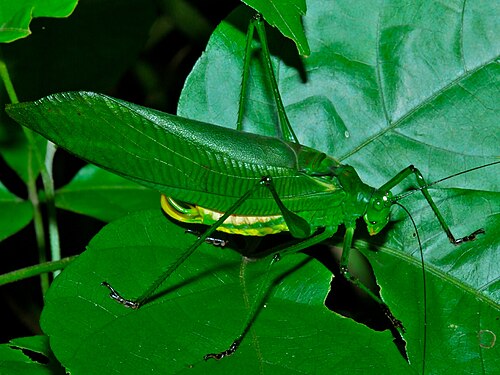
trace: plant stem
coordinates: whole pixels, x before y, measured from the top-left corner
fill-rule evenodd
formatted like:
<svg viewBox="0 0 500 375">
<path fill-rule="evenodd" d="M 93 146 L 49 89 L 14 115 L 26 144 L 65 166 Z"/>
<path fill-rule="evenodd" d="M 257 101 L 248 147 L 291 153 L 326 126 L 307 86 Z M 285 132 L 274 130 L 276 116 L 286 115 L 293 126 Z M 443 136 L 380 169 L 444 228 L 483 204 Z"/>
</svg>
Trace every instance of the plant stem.
<svg viewBox="0 0 500 375">
<path fill-rule="evenodd" d="M 49 240 L 51 253 L 51 261 L 57 261 L 61 259 L 60 242 L 58 230 L 55 201 L 54 184 L 52 176 L 53 176 L 53 162 L 55 153 L 57 149 L 53 143 L 48 141 L 45 158 L 45 168 L 41 172 L 46 198 L 48 221 Z M 60 271 L 55 271 L 53 277 L 57 276 Z"/>
<path fill-rule="evenodd" d="M 46 245 L 44 227 L 39 198 L 36 186 L 37 172 L 34 167 L 33 158 L 35 157 L 37 162 L 40 167 L 45 190 L 48 202 L 49 220 L 49 228 L 51 248 L 55 248 L 56 260 L 60 259 L 59 240 L 55 218 L 54 194 L 52 174 L 52 169 L 53 151 L 48 160 L 49 167 L 44 166 L 43 159 L 37 147 L 34 133 L 30 130 L 23 127 L 24 133 L 28 141 L 28 158 L 27 165 L 28 177 L 27 186 L 29 199 L 33 206 L 33 214 L 35 231 L 40 263 L 46 263 Z M 6 65 L 4 61 L 0 60 L 0 79 L 2 79 L 11 103 L 18 103 L 19 101 L 13 85 Z M 44 295 L 49 286 L 49 279 L 47 274 L 41 274 L 41 286 L 42 292 Z"/>
<path fill-rule="evenodd" d="M 78 257 L 77 255 L 65 258 L 56 261 L 48 262 L 43 263 L 21 269 L 17 270 L 1 275 L 0 276 L 0 286 L 25 279 L 35 276 L 44 274 L 47 275 L 47 273 L 52 271 L 64 269 L 71 262 Z"/>
<path fill-rule="evenodd" d="M 2 80 L 7 93 L 11 102 L 13 103 L 17 103 L 19 102 L 10 78 L 7 67 L 4 61 L 0 59 L 0 77 Z"/>
</svg>

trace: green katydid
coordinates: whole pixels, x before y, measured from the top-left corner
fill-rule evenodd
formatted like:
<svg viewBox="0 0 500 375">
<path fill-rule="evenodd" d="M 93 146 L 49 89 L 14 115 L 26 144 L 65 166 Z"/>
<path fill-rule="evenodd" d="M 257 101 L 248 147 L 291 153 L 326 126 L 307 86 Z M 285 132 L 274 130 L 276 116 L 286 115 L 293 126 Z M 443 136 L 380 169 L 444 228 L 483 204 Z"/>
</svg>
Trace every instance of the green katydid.
<svg viewBox="0 0 500 375">
<path fill-rule="evenodd" d="M 130 307 L 137 308 L 148 300 L 157 287 L 189 257 L 201 243 L 217 229 L 230 227 L 226 220 L 230 217 L 248 217 L 246 225 L 240 228 L 242 234 L 255 235 L 257 224 L 265 229 L 274 228 L 268 220 L 276 220 L 278 229 L 288 231 L 300 241 L 286 250 L 290 252 L 298 251 L 332 236 L 341 223 L 347 227 L 341 263 L 342 272 L 348 280 L 364 288 L 348 271 L 347 264 L 357 218 L 363 217 L 371 234 L 376 234 L 388 223 L 390 206 L 403 196 L 392 196 L 389 191 L 410 174 L 415 175 L 424 195 L 452 243 L 473 240 L 480 230 L 462 238 L 455 239 L 427 190 L 427 185 L 417 169 L 408 167 L 378 189 L 374 189 L 361 181 L 352 167 L 344 165 L 318 151 L 298 144 L 285 117 L 284 110 L 279 109 L 281 129 L 285 140 L 238 132 L 192 121 L 178 126 L 170 116 L 158 113 L 158 123 L 154 129 L 145 130 L 142 134 L 162 144 L 158 160 L 140 160 L 140 147 L 134 148 L 125 143 L 119 146 L 131 155 L 137 156 L 137 163 L 144 163 L 146 169 L 152 161 L 162 168 L 161 174 L 171 182 L 160 187 L 155 175 L 143 183 L 156 188 L 174 199 L 169 201 L 173 208 L 163 205 L 167 211 L 186 220 L 193 218 L 192 212 L 202 207 L 209 212 L 211 219 L 203 222 L 211 225 L 177 262 L 170 267 L 142 296 L 135 300 L 128 300 L 111 290 L 114 299 Z M 87 94 L 72 93 L 54 96 L 37 102 L 37 112 L 49 122 L 48 117 L 57 115 L 57 102 L 73 103 L 73 110 L 81 116 L 83 123 L 92 115 L 117 116 L 115 111 L 126 108 L 141 112 L 141 108 L 100 95 L 90 95 L 96 102 L 86 103 Z M 21 105 L 10 107 L 10 114 L 24 125 L 35 129 L 62 146 L 90 161 L 136 180 L 137 176 L 129 176 L 127 169 L 114 169 L 112 159 L 93 159 L 96 153 L 89 153 L 58 134 L 49 134 L 39 117 L 23 112 Z M 213 356 L 217 358 L 230 354 L 236 349 L 239 337 L 229 349 Z M 401 323 L 386 311 L 397 328 L 402 329 Z M 260 38 L 266 56 L 265 39 L 261 33 Z M 257 31 L 262 31 L 262 24 L 256 20 Z M 383 304 L 379 297 L 370 293 L 376 301 Z M 214 210 L 223 214 L 214 219 Z M 196 203 L 186 207 L 182 202 Z M 276 90 L 277 103 L 281 103 Z M 89 125 L 89 137 L 93 134 Z M 145 122 L 144 127 L 152 125 Z"/>
</svg>

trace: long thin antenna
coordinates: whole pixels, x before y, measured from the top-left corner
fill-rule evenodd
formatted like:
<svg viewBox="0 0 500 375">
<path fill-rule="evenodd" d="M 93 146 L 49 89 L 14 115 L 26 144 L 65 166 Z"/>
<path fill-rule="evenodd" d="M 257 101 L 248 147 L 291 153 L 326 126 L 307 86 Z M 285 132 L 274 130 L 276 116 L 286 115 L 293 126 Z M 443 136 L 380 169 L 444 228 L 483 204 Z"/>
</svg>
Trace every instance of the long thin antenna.
<svg viewBox="0 0 500 375">
<path fill-rule="evenodd" d="M 444 181 L 458 176 L 464 174 L 480 169 L 488 167 L 500 163 L 500 161 L 495 161 L 497 162 L 493 162 L 479 166 L 474 167 L 448 176 L 429 183 L 423 186 L 419 187 L 407 192 L 400 194 L 393 198 L 394 203 L 413 194 L 429 187 L 435 185 Z"/>
<path fill-rule="evenodd" d="M 415 231 L 418 243 L 419 249 L 420 254 L 423 284 L 423 292 L 424 298 L 423 300 L 424 314 L 423 318 L 424 322 L 423 343 L 424 342 L 423 348 L 422 363 L 422 374 L 424 375 L 425 373 L 426 350 L 427 344 L 427 292 L 426 273 L 425 268 L 424 257 L 420 238 L 418 230 L 415 222 L 412 216 L 407 208 L 398 202 L 393 202 L 397 205 L 403 209 L 407 214 L 411 221 Z"/>
</svg>

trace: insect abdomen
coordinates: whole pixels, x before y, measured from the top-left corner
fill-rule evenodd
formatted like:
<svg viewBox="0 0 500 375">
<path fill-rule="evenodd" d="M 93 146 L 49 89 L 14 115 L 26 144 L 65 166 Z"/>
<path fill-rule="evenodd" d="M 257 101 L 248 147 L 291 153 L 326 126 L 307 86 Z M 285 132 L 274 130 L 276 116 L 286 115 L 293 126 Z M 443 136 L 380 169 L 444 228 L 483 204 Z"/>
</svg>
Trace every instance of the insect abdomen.
<svg viewBox="0 0 500 375">
<path fill-rule="evenodd" d="M 228 233 L 251 236 L 265 236 L 271 234 L 275 234 L 284 231 L 289 231 L 285 221 L 281 215 L 258 216 L 238 215 L 230 215 L 217 230 Z M 212 210 L 196 205 L 174 200 L 173 198 L 161 195 L 161 206 L 164 212 L 176 220 L 188 223 L 210 225 L 214 224 L 224 213 Z"/>
</svg>

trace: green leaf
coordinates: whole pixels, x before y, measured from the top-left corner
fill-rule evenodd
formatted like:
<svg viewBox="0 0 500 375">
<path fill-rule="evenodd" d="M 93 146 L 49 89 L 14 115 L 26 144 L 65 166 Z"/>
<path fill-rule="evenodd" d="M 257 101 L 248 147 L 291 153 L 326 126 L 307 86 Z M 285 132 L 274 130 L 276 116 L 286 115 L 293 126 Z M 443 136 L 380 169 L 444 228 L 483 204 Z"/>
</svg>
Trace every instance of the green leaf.
<svg viewBox="0 0 500 375">
<path fill-rule="evenodd" d="M 274 285 L 251 330 L 235 354 L 221 361 L 203 361 L 204 354 L 225 350 L 242 330 L 248 313 L 245 298 L 252 302 L 268 268 L 270 259 L 250 262 L 234 251 L 203 244 L 155 294 L 152 301 L 138 310 L 127 309 L 109 298 L 109 291 L 99 284 L 105 280 L 128 298 L 136 297 L 196 239 L 173 224 L 157 211 L 146 211 L 133 214 L 107 225 L 91 242 L 86 252 L 64 270 L 48 292 L 41 322 L 44 330 L 51 338 L 51 345 L 59 360 L 74 374 L 97 374 L 112 371 L 123 374 L 155 372 L 173 374 L 189 371 L 195 373 L 271 373 L 275 374 L 343 372 L 346 367 L 354 365 L 346 358 L 357 357 L 356 368 L 370 368 L 403 373 L 408 370 L 408 364 L 399 356 L 388 332 L 375 332 L 349 319 L 342 318 L 325 308 L 323 301 L 328 290 L 331 273 L 323 266 L 302 254 L 285 257 L 271 268 L 270 279 Z M 359 347 L 371 348 L 359 358 Z"/>
<path fill-rule="evenodd" d="M 498 345 L 494 346 L 499 314 L 499 220 L 498 165 L 451 179 L 430 190 L 444 216 L 458 237 L 484 226 L 486 233 L 473 242 L 457 247 L 450 245 L 424 199 L 417 193 L 401 201 L 414 216 L 423 245 L 427 285 L 427 311 L 424 307 L 422 272 L 414 230 L 402 211 L 395 210 L 389 229 L 373 239 L 358 231 L 355 246 L 367 252 L 382 289 L 381 294 L 397 318 L 405 324 L 411 370 L 397 351 L 388 332 L 378 333 L 325 310 L 322 304 L 330 276 L 314 260 L 293 272 L 278 285 L 237 354 L 220 362 L 201 362 L 203 354 L 226 349 L 244 325 L 245 306 L 239 275 L 242 259 L 236 254 L 205 246 L 162 287 L 170 290 L 136 312 L 127 310 L 108 299 L 98 284 L 105 279 L 127 296 L 138 296 L 193 240 L 170 226 L 160 214 L 137 214 L 107 227 L 75 265 L 62 273 L 49 293 L 43 317 L 44 329 L 54 338 L 53 349 L 69 369 L 101 373 L 103 368 L 84 370 L 89 358 L 112 369 L 123 364 L 122 373 L 138 373 L 160 368 L 169 373 L 185 371 L 214 372 L 260 372 L 345 373 L 390 373 L 423 372 L 450 373 L 494 373 L 499 366 Z M 411 162 L 420 168 L 429 181 L 497 159 L 496 125 L 498 117 L 498 40 L 483 30 L 495 30 L 496 9 L 475 4 L 447 6 L 431 1 L 377 3 L 369 1 L 349 2 L 311 1 L 304 23 L 311 42 L 312 56 L 304 60 L 293 59 L 292 48 L 282 39 L 274 40 L 275 68 L 288 113 L 301 141 L 353 165 L 367 183 L 379 187 Z M 251 13 L 240 9 L 233 19 L 221 25 L 187 83 L 179 110 L 179 114 L 230 127 L 236 125 L 245 29 Z M 277 121 L 274 106 L 257 63 L 251 75 L 252 85 L 246 108 L 245 131 L 275 135 Z M 110 160 L 120 146 L 135 156 L 141 138 L 124 135 L 121 139 L 109 134 Z M 276 267 L 293 267 L 306 258 L 287 256 Z M 120 106 L 111 106 L 127 123 L 134 118 Z M 244 283 L 256 287 L 261 279 L 262 270 Z M 145 149 L 155 155 L 154 143 L 145 143 Z M 424 315 L 427 319 L 427 338 L 424 342 Z M 65 349 L 63 342 L 75 338 L 75 342 Z M 61 325 L 62 317 L 75 317 Z"/>
<path fill-rule="evenodd" d="M 0 152 L 2 157 L 5 161 L 17 174 L 26 184 L 29 181 L 30 177 L 35 178 L 41 170 L 46 151 L 47 143 L 46 139 L 34 133 L 32 135 L 34 141 L 31 145 L 21 128 L 9 118 L 5 115 L 4 111 L 0 111 Z M 0 105 L 4 104 L 0 100 Z"/>
<path fill-rule="evenodd" d="M 33 211 L 31 203 L 20 198 L 9 192 L 5 186 L 0 181 L 0 212 L 2 213 L 0 216 L 0 241 L 1 241 L 22 229 L 31 222 L 33 215 Z"/>
<path fill-rule="evenodd" d="M 80 170 L 75 176 L 70 183 L 57 190 L 55 197 L 57 207 L 83 214 L 105 221 L 110 221 L 123 216 L 130 212 L 158 207 L 159 203 L 159 195 L 157 191 L 151 190 L 116 175 L 103 170 L 93 165 L 87 165 Z"/>
<path fill-rule="evenodd" d="M 0 5 L 0 42 L 11 42 L 18 39 L 23 38 L 31 34 L 29 27 L 31 20 L 36 17 L 69 17 L 78 4 L 78 0 L 66 0 L 46 1 L 42 2 L 35 0 L 5 0 Z"/>
<path fill-rule="evenodd" d="M 34 336 L 30 337 L 17 338 L 12 340 L 7 344 L 0 345 L 0 366 L 2 373 L 11 375 L 22 374 L 45 375 L 65 374 L 63 369 L 54 357 L 49 346 L 49 341 L 47 336 Z M 39 354 L 36 358 L 43 361 L 43 363 L 33 359 L 33 353 Z"/>
<path fill-rule="evenodd" d="M 264 19 L 271 25 L 276 27 L 283 35 L 293 40 L 297 46 L 299 53 L 304 56 L 310 55 L 310 48 L 300 18 L 306 14 L 306 5 L 305 0 L 280 0 L 276 1 L 258 0 L 243 0 L 243 2 L 263 15 Z"/>
<path fill-rule="evenodd" d="M 311 47 L 311 57 L 299 61 L 293 58 L 290 48 L 279 35 L 270 35 L 276 76 L 288 115 L 301 143 L 311 146 L 354 166 L 364 181 L 375 187 L 380 186 L 409 164 L 417 165 L 429 182 L 475 166 L 498 160 L 498 143 L 496 136 L 499 114 L 497 103 L 500 99 L 498 63 L 500 44 L 497 38 L 499 7 L 473 3 L 462 9 L 461 4 L 448 5 L 422 0 L 417 2 L 327 1 L 309 1 L 304 24 Z M 427 341 L 426 369 L 438 373 L 452 373 L 457 371 L 450 363 L 460 363 L 460 371 L 495 373 L 497 349 L 491 347 L 500 306 L 500 269 L 491 266 L 499 263 L 500 202 L 498 165 L 451 179 L 436 186 L 431 191 L 456 236 L 464 236 L 483 226 L 487 233 L 473 242 L 457 247 L 450 244 L 429 207 L 419 193 L 402 201 L 414 216 L 422 239 L 426 265 L 428 337 Z M 404 213 L 395 209 L 394 224 L 378 237 L 368 238 L 359 233 L 356 246 L 362 249 L 379 249 L 376 253 L 365 251 L 373 266 L 385 300 L 408 330 L 406 337 L 411 362 L 417 372 L 421 372 L 423 343 L 423 284 L 415 232 Z M 245 44 L 244 25 L 252 15 L 244 10 L 239 10 L 218 28 L 185 84 L 178 110 L 179 115 L 233 128 L 236 123 Z M 278 134 L 275 104 L 263 80 L 261 66 L 256 62 L 252 68 L 249 93 L 246 99 L 244 130 L 269 135 Z"/>
</svg>

